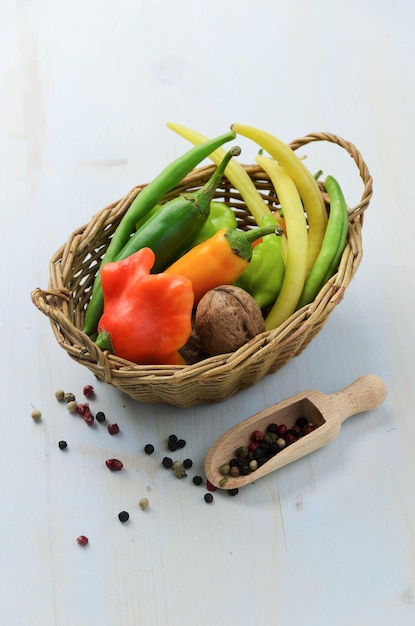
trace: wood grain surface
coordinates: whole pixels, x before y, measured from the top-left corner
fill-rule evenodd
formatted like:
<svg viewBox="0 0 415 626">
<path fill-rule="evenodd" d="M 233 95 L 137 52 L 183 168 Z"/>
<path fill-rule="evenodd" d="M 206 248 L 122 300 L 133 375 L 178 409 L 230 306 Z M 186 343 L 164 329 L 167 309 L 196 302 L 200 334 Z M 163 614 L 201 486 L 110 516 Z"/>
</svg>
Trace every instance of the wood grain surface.
<svg viewBox="0 0 415 626">
<path fill-rule="evenodd" d="M 257 6 L 244 0 L 217 2 L 114 0 L 0 0 L 0 99 L 1 283 L 0 344 L 2 349 L 0 463 L 0 623 L 9 626 L 227 626 L 231 624 L 278 623 L 287 626 L 413 626 L 415 618 L 415 474 L 414 309 L 415 198 L 413 168 L 415 82 L 414 3 L 407 0 L 285 2 L 266 0 Z M 363 224 L 363 260 L 345 296 L 320 333 L 300 356 L 250 389 L 222 403 L 188 409 L 137 403 L 96 379 L 59 348 L 47 319 L 34 308 L 29 295 L 36 287 L 47 288 L 50 258 L 74 230 L 137 184 L 147 182 L 189 145 L 165 126 L 172 120 L 211 136 L 225 132 L 233 122 L 258 126 L 288 142 L 311 132 L 332 131 L 357 145 L 374 178 L 374 195 Z M 369 372 L 383 378 L 389 393 L 382 406 L 345 421 L 337 438 L 321 449 L 241 489 L 235 498 L 218 489 L 211 504 L 205 502 L 206 485 L 194 486 L 193 475 L 204 475 L 204 458 L 211 445 L 229 427 L 279 401 L 309 388 L 330 394 Z M 334 146 L 309 145 L 302 153 L 310 170 L 334 175 L 341 183 L 350 207 L 360 198 L 361 182 L 352 161 Z M 106 422 L 89 427 L 54 397 L 59 387 L 84 402 L 82 390 L 89 383 L 95 387 L 91 410 L 106 412 Z M 179 479 L 162 465 L 163 456 L 194 461 L 185 478 Z M 241 162 L 254 163 L 256 148 L 241 138 Z M 166 448 L 170 433 L 186 439 L 186 447 L 172 453 Z M 123 460 L 124 470 L 110 473 L 104 462 L 111 457 Z M 33 405 L 43 413 L 38 424 L 30 418 Z M 121 433 L 111 436 L 105 426 L 117 422 Z M 82 533 L 90 539 L 85 549 L 75 541 Z M 120 511 L 130 512 L 128 523 L 118 521 Z M 141 511 L 138 501 L 146 496 L 150 508 Z M 156 446 L 153 455 L 143 453 L 147 442 Z M 59 450 L 58 441 L 67 440 L 67 450 Z"/>
</svg>

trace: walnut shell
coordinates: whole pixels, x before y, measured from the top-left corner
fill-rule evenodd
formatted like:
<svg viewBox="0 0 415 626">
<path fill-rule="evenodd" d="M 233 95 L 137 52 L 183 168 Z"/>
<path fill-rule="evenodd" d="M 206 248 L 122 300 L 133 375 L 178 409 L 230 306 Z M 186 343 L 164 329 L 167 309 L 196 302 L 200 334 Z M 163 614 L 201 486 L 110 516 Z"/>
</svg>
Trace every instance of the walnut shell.
<svg viewBox="0 0 415 626">
<path fill-rule="evenodd" d="M 254 299 L 244 289 L 231 285 L 223 285 L 209 291 L 200 301 L 196 309 L 195 322 L 195 331 L 203 347 L 210 356 L 233 352 L 242 346 L 253 337 L 265 330 L 264 320 L 260 308 Z"/>
</svg>

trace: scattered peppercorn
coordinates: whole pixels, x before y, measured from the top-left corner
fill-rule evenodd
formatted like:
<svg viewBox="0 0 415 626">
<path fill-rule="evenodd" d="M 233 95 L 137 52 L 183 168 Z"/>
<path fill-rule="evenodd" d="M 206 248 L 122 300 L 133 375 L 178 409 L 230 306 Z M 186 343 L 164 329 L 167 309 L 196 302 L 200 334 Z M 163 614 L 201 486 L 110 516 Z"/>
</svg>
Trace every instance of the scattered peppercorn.
<svg viewBox="0 0 415 626">
<path fill-rule="evenodd" d="M 177 442 L 177 449 L 181 449 L 185 447 L 186 443 L 187 442 L 183 439 L 178 439 Z"/>
<path fill-rule="evenodd" d="M 153 453 L 155 448 L 154 447 L 152 444 L 146 444 L 144 448 L 144 452 L 148 455 L 154 454 Z"/>
<path fill-rule="evenodd" d="M 213 495 L 210 493 L 206 493 L 204 496 L 204 498 L 205 502 L 209 504 L 213 502 Z"/>
<path fill-rule="evenodd" d="M 105 414 L 101 411 L 97 412 L 95 417 L 96 419 L 99 423 L 103 423 L 104 422 L 106 418 Z"/>
<path fill-rule="evenodd" d="M 67 409 L 70 413 L 74 413 L 77 412 L 77 402 L 74 400 L 72 400 L 67 403 Z"/>
<path fill-rule="evenodd" d="M 82 416 L 84 421 L 86 422 L 88 426 L 92 426 L 94 423 L 94 418 L 93 414 L 89 411 Z"/>
<path fill-rule="evenodd" d="M 91 411 L 88 403 L 79 403 L 78 405 L 77 403 L 77 408 L 76 410 L 79 415 L 83 416 Z"/>
<path fill-rule="evenodd" d="M 168 449 L 173 452 L 177 450 L 177 443 L 178 439 L 176 435 L 175 434 L 171 434 L 168 438 L 167 445 Z"/>
<path fill-rule="evenodd" d="M 146 510 L 149 506 L 149 501 L 148 499 L 144 497 L 139 500 L 139 506 L 142 510 Z"/>
<path fill-rule="evenodd" d="M 183 461 L 183 465 L 185 469 L 190 469 L 193 465 L 193 461 L 190 459 L 186 459 Z"/>
<path fill-rule="evenodd" d="M 58 445 L 61 450 L 65 450 L 68 446 L 67 442 L 63 440 L 62 440 L 58 442 Z"/>
<path fill-rule="evenodd" d="M 171 468 L 173 464 L 173 460 L 169 457 L 167 457 L 167 456 L 163 458 L 162 463 L 163 467 L 167 469 L 169 469 Z"/>
<path fill-rule="evenodd" d="M 203 478 L 200 476 L 197 475 L 193 477 L 192 482 L 197 486 L 201 485 L 203 481 Z"/>
<path fill-rule="evenodd" d="M 88 542 L 89 542 L 88 537 L 82 535 L 78 537 L 76 541 L 77 541 L 77 543 L 83 547 L 87 546 Z"/>
<path fill-rule="evenodd" d="M 239 489 L 237 488 L 233 488 L 228 490 L 228 495 L 231 496 L 235 496 L 239 493 Z"/>
<path fill-rule="evenodd" d="M 33 409 L 31 412 L 31 416 L 34 421 L 40 421 L 42 416 L 41 411 L 38 409 Z"/>
<path fill-rule="evenodd" d="M 120 522 L 124 523 L 128 521 L 130 516 L 129 517 L 129 513 L 126 511 L 121 511 L 118 515 Z"/>
<path fill-rule="evenodd" d="M 58 401 L 63 401 L 65 398 L 65 392 L 61 389 L 59 389 L 55 391 L 55 396 Z"/>
<path fill-rule="evenodd" d="M 112 471 L 119 471 L 123 469 L 123 464 L 120 460 L 116 459 L 107 459 L 105 462 L 108 468 Z"/>
<path fill-rule="evenodd" d="M 110 435 L 114 435 L 118 434 L 120 430 L 118 424 L 116 423 L 111 423 L 113 424 L 109 424 L 107 428 Z"/>
<path fill-rule="evenodd" d="M 185 467 L 184 466 L 180 461 L 176 461 L 172 463 L 172 468 L 176 477 L 179 478 L 183 478 L 187 476 Z"/>
<path fill-rule="evenodd" d="M 68 392 L 64 394 L 64 399 L 67 403 L 71 402 L 76 401 L 75 395 L 73 393 L 69 392 Z"/>
<path fill-rule="evenodd" d="M 92 385 L 85 385 L 83 389 L 83 394 L 88 398 L 92 398 L 94 395 L 94 389 Z"/>
</svg>

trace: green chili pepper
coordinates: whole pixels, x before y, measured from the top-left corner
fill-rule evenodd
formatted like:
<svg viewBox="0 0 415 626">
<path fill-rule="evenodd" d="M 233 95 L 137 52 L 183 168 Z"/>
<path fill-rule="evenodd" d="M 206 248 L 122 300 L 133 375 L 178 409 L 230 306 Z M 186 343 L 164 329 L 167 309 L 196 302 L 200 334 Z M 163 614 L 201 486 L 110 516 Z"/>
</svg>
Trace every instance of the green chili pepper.
<svg viewBox="0 0 415 626">
<path fill-rule="evenodd" d="M 227 205 L 223 202 L 217 202 L 213 201 L 210 205 L 210 213 L 206 222 L 196 238 L 192 243 L 192 247 L 193 247 L 205 241 L 215 235 L 222 228 L 230 229 L 237 228 L 237 220 L 234 211 Z"/>
<path fill-rule="evenodd" d="M 252 257 L 251 261 L 249 265 L 235 284 L 244 289 L 254 298 L 261 309 L 266 308 L 274 303 L 280 291 L 283 281 L 285 270 L 285 265 L 281 253 L 282 237 L 276 237 L 273 235 L 267 235 L 262 237 L 262 241 L 253 248 Z M 273 215 L 262 217 L 261 226 L 278 225 L 278 222 Z"/>
<path fill-rule="evenodd" d="M 182 181 L 186 175 L 212 153 L 216 149 L 225 143 L 234 139 L 236 135 L 231 131 L 192 148 L 171 163 L 147 185 L 138 194 L 123 217 L 114 234 L 100 264 L 100 269 L 108 262 L 114 261 L 128 241 L 137 224 L 163 197 L 167 193 Z M 95 333 L 96 325 L 96 313 L 93 305 L 90 314 L 89 310 L 94 299 L 96 290 L 102 300 L 102 295 L 99 272 L 98 272 L 94 282 L 90 303 L 87 309 L 84 327 L 84 332 L 88 334 Z"/>
<path fill-rule="evenodd" d="M 302 294 L 296 308 L 300 308 L 314 300 L 315 297 L 323 286 L 336 271 L 346 244 L 348 228 L 348 211 L 344 196 L 338 182 L 331 176 L 327 176 L 324 182 L 324 186 L 328 194 L 330 203 L 330 212 L 321 250 L 315 262 L 305 283 Z"/>
<path fill-rule="evenodd" d="M 193 241 L 205 223 L 209 215 L 211 201 L 228 163 L 232 157 L 240 154 L 240 148 L 234 147 L 227 154 L 212 176 L 201 189 L 193 193 L 186 193 L 165 203 L 128 241 L 115 260 L 120 261 L 130 256 L 142 248 L 147 247 L 152 249 L 156 257 L 152 272 L 157 273 L 164 270 L 191 246 Z M 104 301 L 100 276 L 88 307 L 84 331 L 92 336 L 96 335 L 97 325 L 103 310 Z"/>
</svg>

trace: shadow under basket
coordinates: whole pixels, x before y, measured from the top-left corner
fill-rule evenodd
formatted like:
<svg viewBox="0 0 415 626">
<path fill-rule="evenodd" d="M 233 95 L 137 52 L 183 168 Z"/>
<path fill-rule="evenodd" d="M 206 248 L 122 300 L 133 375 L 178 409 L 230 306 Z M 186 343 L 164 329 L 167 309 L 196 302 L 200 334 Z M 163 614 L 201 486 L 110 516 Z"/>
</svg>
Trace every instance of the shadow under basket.
<svg viewBox="0 0 415 626">
<path fill-rule="evenodd" d="M 347 243 L 337 272 L 323 287 L 313 302 L 298 310 L 278 328 L 260 334 L 233 353 L 210 357 L 195 364 L 182 366 L 154 366 L 137 365 L 100 350 L 82 330 L 85 314 L 97 270 L 110 239 L 121 219 L 133 200 L 145 185 L 138 185 L 123 198 L 97 213 L 88 224 L 73 232 L 66 243 L 56 252 L 50 262 L 50 277 L 48 290 L 36 289 L 31 294 L 35 306 L 49 318 L 57 342 L 76 361 L 89 369 L 97 378 L 110 384 L 137 400 L 146 403 L 160 402 L 183 408 L 226 400 L 239 391 L 253 385 L 266 375 L 274 373 L 293 357 L 299 355 L 322 328 L 334 308 L 341 300 L 360 263 L 362 255 L 362 229 L 364 213 L 368 206 L 372 195 L 372 179 L 359 151 L 350 143 L 331 133 L 313 133 L 294 141 L 289 145 L 295 150 L 312 142 L 325 141 L 337 144 L 354 159 L 364 186 L 360 202 L 349 210 L 349 227 Z M 225 177 L 216 192 L 216 199 L 225 201 L 235 212 L 239 228 L 246 229 L 253 226 L 254 222 L 241 197 Z M 243 165 L 255 185 L 272 210 L 277 206 L 278 200 L 271 182 L 263 170 L 256 165 Z M 196 169 L 183 180 L 181 184 L 164 197 L 166 201 L 187 190 L 194 190 L 202 186 L 216 168 L 212 165 Z M 326 206 L 328 198 L 320 187 Z"/>
</svg>

